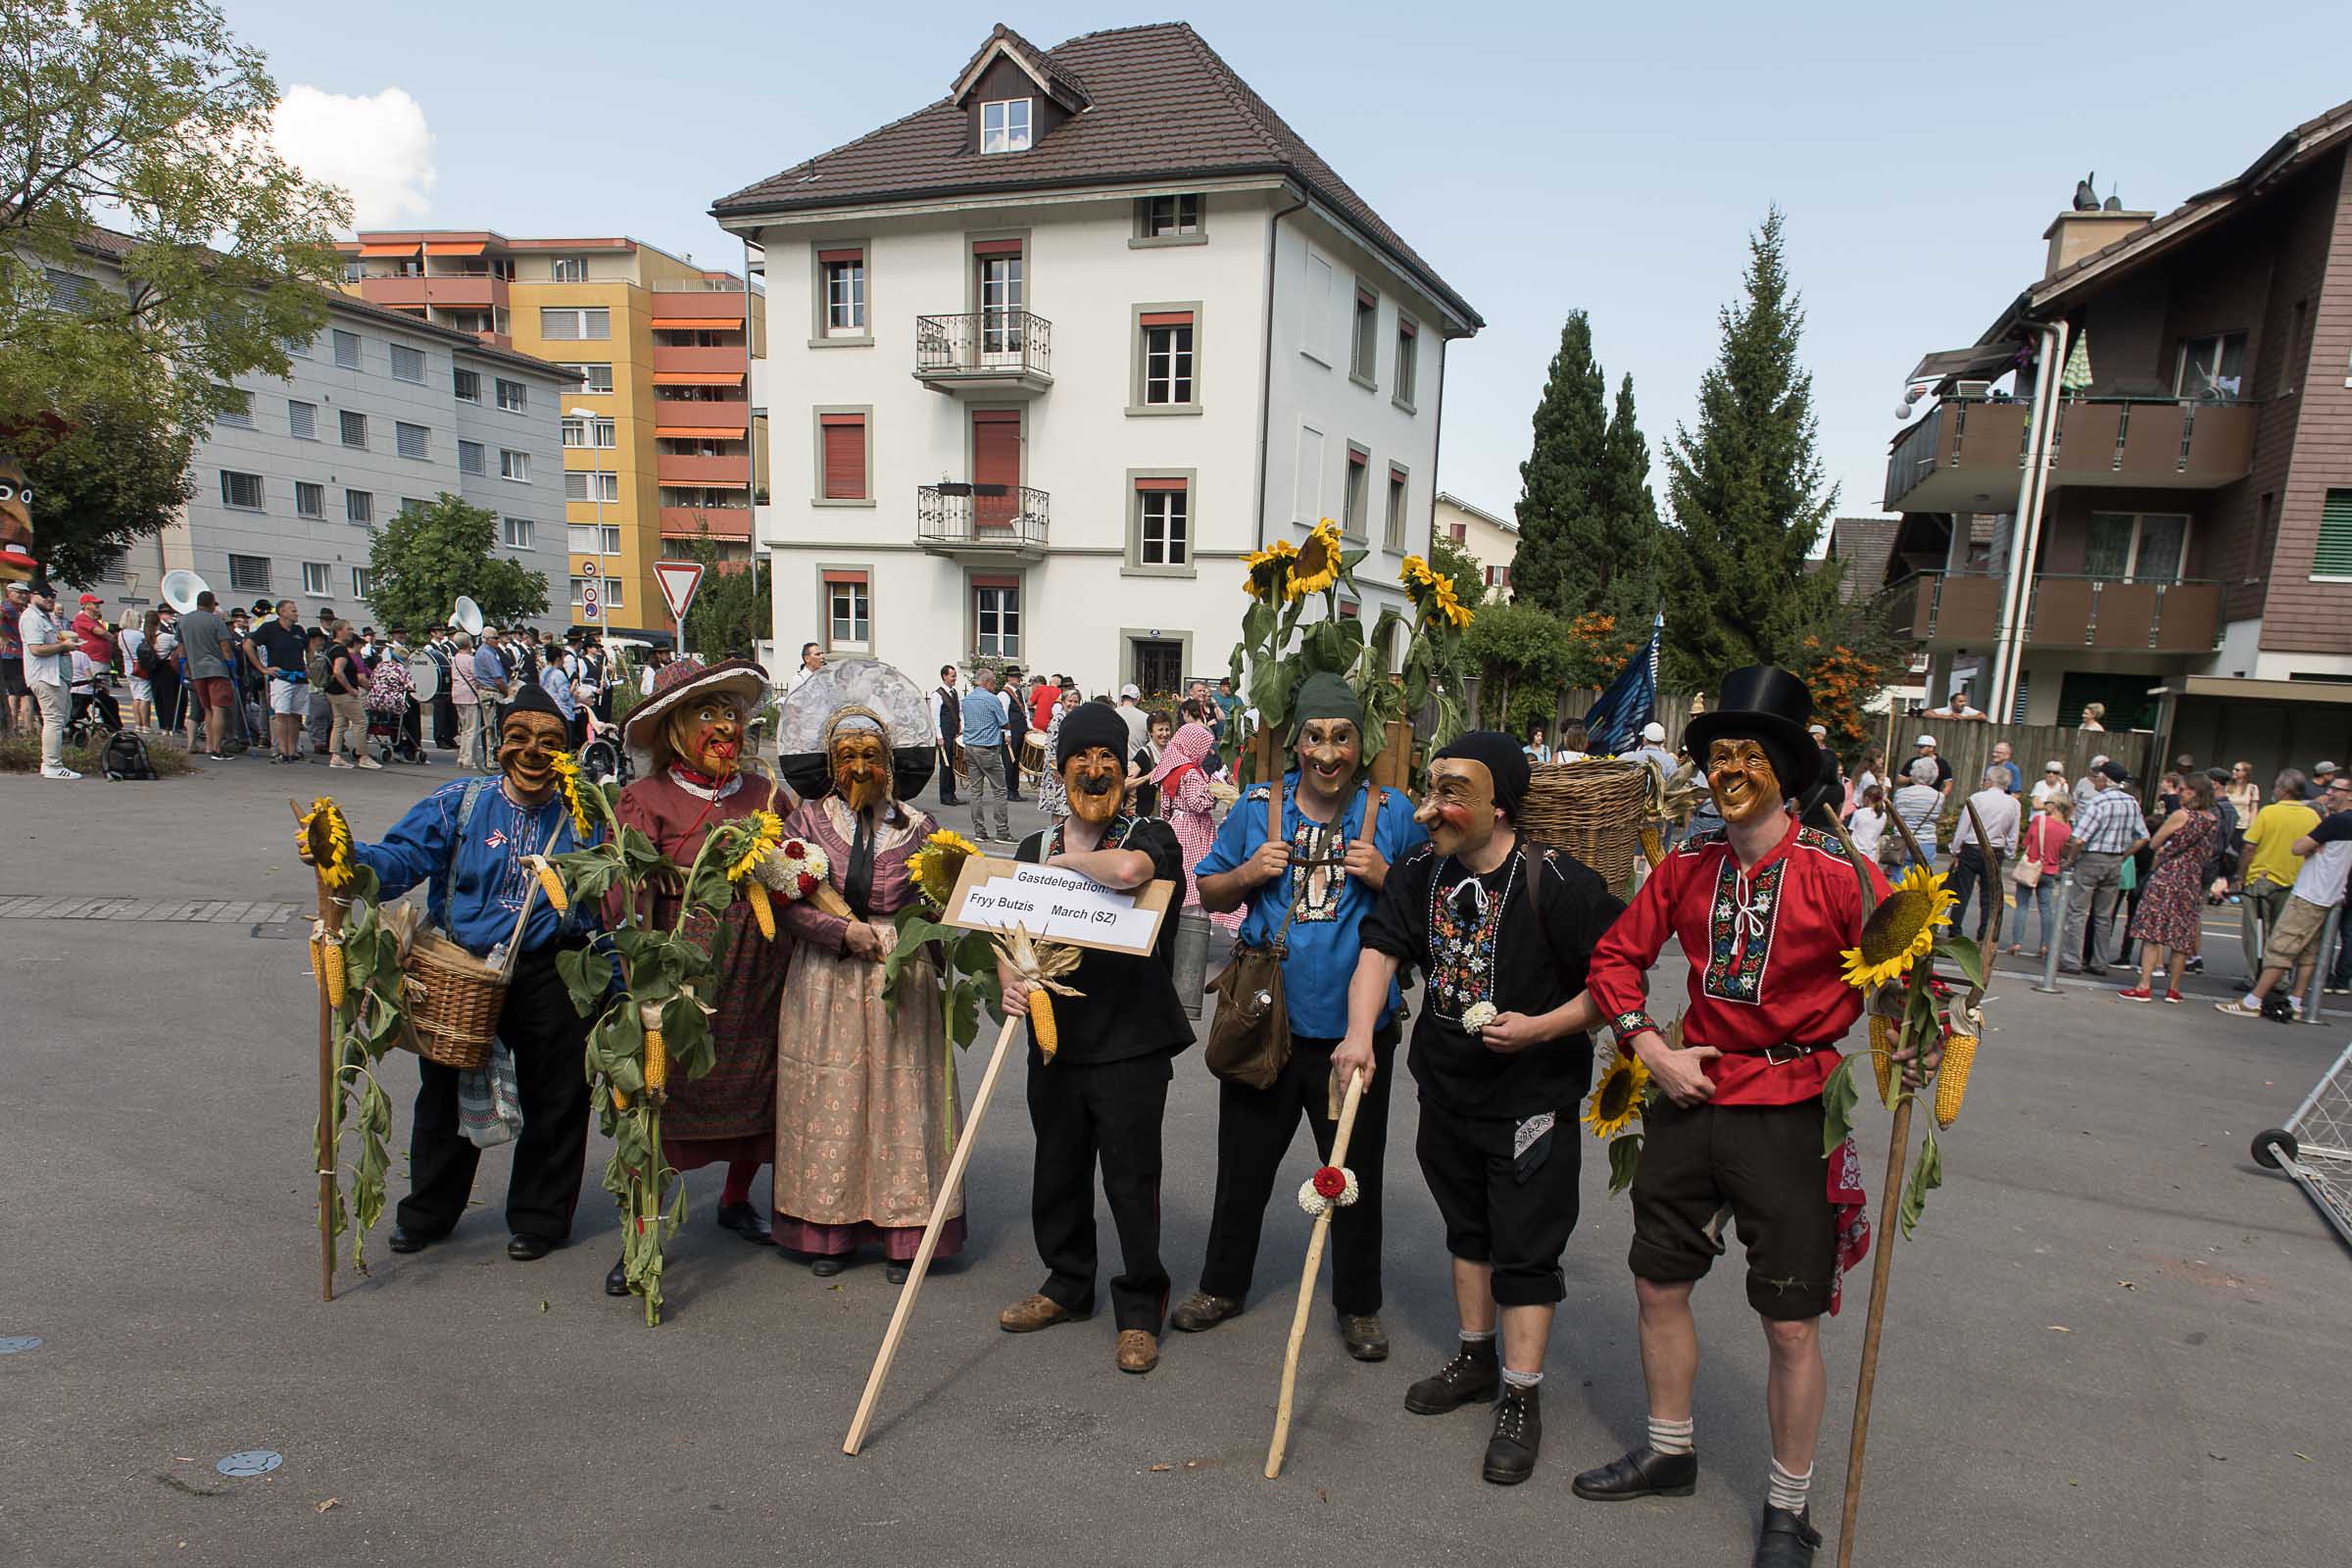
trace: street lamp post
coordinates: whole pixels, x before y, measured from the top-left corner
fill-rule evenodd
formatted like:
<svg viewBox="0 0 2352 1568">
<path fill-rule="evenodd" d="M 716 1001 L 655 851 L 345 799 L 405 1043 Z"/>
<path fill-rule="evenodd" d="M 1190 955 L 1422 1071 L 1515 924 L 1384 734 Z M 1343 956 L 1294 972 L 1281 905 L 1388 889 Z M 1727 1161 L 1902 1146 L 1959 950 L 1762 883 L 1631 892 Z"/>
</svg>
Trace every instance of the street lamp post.
<svg viewBox="0 0 2352 1568">
<path fill-rule="evenodd" d="M 584 434 L 592 455 L 592 497 L 595 507 L 596 528 L 596 547 L 593 555 L 598 564 L 592 577 L 600 600 L 605 597 L 601 562 L 603 557 L 601 463 L 601 449 L 596 441 L 598 415 L 592 410 L 582 407 L 573 407 L 567 411 L 570 416 L 583 420 Z"/>
</svg>

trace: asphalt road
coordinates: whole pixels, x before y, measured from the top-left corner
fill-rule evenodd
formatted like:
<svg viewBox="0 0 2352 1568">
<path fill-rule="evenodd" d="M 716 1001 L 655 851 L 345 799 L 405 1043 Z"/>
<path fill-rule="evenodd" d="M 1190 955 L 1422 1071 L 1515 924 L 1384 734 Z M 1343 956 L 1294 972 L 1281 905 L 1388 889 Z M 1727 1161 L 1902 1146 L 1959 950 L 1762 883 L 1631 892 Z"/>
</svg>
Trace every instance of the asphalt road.
<svg viewBox="0 0 2352 1568">
<path fill-rule="evenodd" d="M 39 1336 L 39 1348 L 0 1358 L 0 1564 L 1007 1563 L 1747 1561 L 1767 1462 L 1761 1340 L 1731 1265 L 1701 1287 L 1700 1490 L 1692 1499 L 1608 1507 L 1575 1500 L 1568 1478 L 1640 1439 L 1642 1407 L 1625 1254 L 1630 1219 L 1592 1150 L 1546 1390 L 1544 1456 L 1533 1483 L 1507 1492 L 1478 1480 L 1484 1416 L 1411 1417 L 1400 1394 L 1450 1350 L 1452 1323 L 1438 1219 L 1409 1157 L 1412 1095 L 1396 1098 L 1387 1251 L 1392 1360 L 1355 1365 L 1315 1312 L 1286 1476 L 1259 1477 L 1306 1220 L 1278 1196 L 1249 1313 L 1206 1337 L 1170 1336 L 1154 1375 L 1116 1373 L 1109 1317 L 1016 1339 L 993 1315 L 1040 1281 L 1026 1222 L 1028 1135 L 1016 1058 L 986 1123 L 971 1173 L 969 1259 L 932 1277 L 861 1458 L 839 1447 L 893 1299 L 876 1265 L 826 1282 L 710 1227 L 716 1172 L 698 1173 L 662 1328 L 598 1290 L 616 1246 L 594 1148 L 576 1245 L 531 1266 L 504 1257 L 503 1155 L 487 1155 L 475 1211 L 449 1245 L 343 1276 L 337 1301 L 318 1300 L 311 1157 L 313 1003 L 303 947 L 232 907 L 307 901 L 311 883 L 290 853 L 285 796 L 333 789 L 368 836 L 420 791 L 417 772 L 296 774 L 248 762 L 151 786 L 0 779 L 0 1336 Z M 2084 985 L 2046 998 L 2004 976 L 1966 1114 L 1944 1141 L 1946 1183 L 1896 1262 L 1857 1561 L 1911 1564 L 2342 1565 L 2352 1401 L 2352 1257 L 2295 1190 L 2247 1159 L 2249 1135 L 2283 1118 L 2343 1043 L 2341 1031 L 2228 1021 L 2204 1005 L 2132 1007 Z M 1187 1055 L 1167 1113 L 1166 1250 L 1182 1293 L 1195 1283 L 1213 1177 L 1213 1083 Z M 1827 1335 L 1833 1393 L 1816 1483 L 1816 1518 L 1836 1520 L 1861 1329 L 1861 1278 Z M 9 898 L 38 894 L 134 901 L 82 908 L 117 918 L 11 917 Z M 223 1479 L 214 1461 L 255 1447 L 285 1455 L 267 1477 Z M 1887 1118 L 1874 1107 L 1863 1124 L 1875 1206 Z M 405 1146 L 408 1063 L 390 1069 Z M 1311 1165 L 1295 1151 L 1284 1191 Z"/>
</svg>

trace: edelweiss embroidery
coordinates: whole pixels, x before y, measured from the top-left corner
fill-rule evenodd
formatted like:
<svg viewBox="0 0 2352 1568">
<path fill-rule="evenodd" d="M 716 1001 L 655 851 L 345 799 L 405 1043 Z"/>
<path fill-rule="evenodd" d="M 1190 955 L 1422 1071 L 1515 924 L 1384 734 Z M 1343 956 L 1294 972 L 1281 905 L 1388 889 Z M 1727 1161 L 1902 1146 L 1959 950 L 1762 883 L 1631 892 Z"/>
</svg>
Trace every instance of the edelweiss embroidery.
<svg viewBox="0 0 2352 1568">
<path fill-rule="evenodd" d="M 1465 872 L 1461 879 L 1446 887 L 1432 877 L 1428 921 L 1432 962 L 1427 986 L 1440 1012 L 1457 1020 L 1469 1006 L 1483 1001 L 1493 1001 L 1494 959 L 1500 922 L 1519 875 L 1520 858 L 1514 855 L 1500 892 L 1471 899 L 1476 917 L 1465 915 L 1456 895 L 1463 887 L 1483 887 L 1476 877 Z"/>
<path fill-rule="evenodd" d="M 1710 910 L 1710 951 L 1703 983 L 1707 994 L 1725 1001 L 1752 1004 L 1760 1002 L 1761 984 L 1767 965 L 1778 909 L 1780 888 L 1788 863 L 1786 857 L 1757 873 L 1752 880 L 1741 877 L 1735 858 L 1727 856 L 1719 868 L 1713 905 Z"/>
</svg>

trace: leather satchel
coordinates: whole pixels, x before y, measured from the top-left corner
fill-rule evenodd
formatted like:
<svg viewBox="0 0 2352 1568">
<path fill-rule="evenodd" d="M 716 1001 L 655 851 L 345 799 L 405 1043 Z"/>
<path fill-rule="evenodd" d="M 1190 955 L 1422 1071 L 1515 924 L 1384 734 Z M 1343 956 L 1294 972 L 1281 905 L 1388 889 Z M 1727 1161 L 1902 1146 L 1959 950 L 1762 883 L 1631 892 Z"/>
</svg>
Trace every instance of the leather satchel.
<svg viewBox="0 0 2352 1568">
<path fill-rule="evenodd" d="M 1217 1078 L 1261 1091 L 1273 1086 L 1293 1054 L 1283 974 L 1288 929 L 1298 908 L 1295 893 L 1271 941 L 1263 947 L 1237 940 L 1231 961 L 1206 988 L 1217 1000 L 1203 1055 L 1208 1068 Z M 1270 788 L 1268 841 L 1282 840 L 1282 789 L 1279 776 Z M 1383 791 L 1370 785 L 1361 838 L 1374 843 Z"/>
</svg>

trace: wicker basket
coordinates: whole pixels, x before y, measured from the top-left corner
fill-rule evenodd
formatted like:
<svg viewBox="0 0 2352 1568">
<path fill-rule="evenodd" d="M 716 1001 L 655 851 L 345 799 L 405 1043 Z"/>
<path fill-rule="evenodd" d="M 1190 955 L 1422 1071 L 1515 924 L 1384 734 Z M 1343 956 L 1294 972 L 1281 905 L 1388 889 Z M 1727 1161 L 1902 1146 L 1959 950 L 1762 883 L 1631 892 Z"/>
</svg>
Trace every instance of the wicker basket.
<svg viewBox="0 0 2352 1568">
<path fill-rule="evenodd" d="M 477 1070 L 487 1062 L 509 986 L 509 976 L 430 930 L 418 930 L 409 949 L 404 966 L 403 993 L 409 1026 L 398 1042 L 430 1061 L 461 1070 Z"/>
<path fill-rule="evenodd" d="M 1529 840 L 1570 855 L 1596 872 L 1612 887 L 1623 887 L 1631 876 L 1640 848 L 1640 831 L 1647 818 L 1650 785 L 1648 769 L 1641 763 L 1607 760 L 1591 760 L 1568 763 L 1533 765 L 1528 797 L 1521 810 L 1518 827 Z"/>
</svg>

